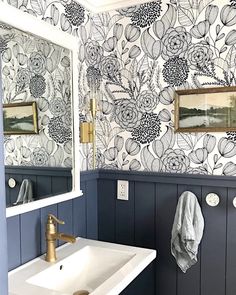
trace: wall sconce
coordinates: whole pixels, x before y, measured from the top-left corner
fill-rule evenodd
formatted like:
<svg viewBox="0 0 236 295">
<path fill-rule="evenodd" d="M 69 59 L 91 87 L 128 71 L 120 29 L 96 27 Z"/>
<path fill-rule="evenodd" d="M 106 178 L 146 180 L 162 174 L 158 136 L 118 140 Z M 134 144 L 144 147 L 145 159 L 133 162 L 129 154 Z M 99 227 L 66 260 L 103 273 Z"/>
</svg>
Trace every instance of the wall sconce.
<svg viewBox="0 0 236 295">
<path fill-rule="evenodd" d="M 80 123 L 80 142 L 83 143 L 92 143 L 93 141 L 93 130 L 94 128 L 93 123 L 89 122 L 84 122 Z"/>
<path fill-rule="evenodd" d="M 91 114 L 92 118 L 92 122 L 84 122 L 80 123 L 80 142 L 83 143 L 92 143 L 93 145 L 93 169 L 96 169 L 96 122 L 97 106 L 97 102 L 95 97 L 96 93 L 95 91 L 95 93 L 90 100 L 89 110 Z"/>
</svg>

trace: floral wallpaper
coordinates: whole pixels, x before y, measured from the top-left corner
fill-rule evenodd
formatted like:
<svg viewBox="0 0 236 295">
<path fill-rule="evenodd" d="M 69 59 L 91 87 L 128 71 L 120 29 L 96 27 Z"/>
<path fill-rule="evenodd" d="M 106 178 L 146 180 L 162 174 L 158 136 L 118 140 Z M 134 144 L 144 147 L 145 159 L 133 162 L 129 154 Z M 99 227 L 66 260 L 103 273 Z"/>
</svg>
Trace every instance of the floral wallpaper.
<svg viewBox="0 0 236 295">
<path fill-rule="evenodd" d="M 99 111 L 97 117 L 97 164 L 98 168 L 153 171 L 176 173 L 193 173 L 223 175 L 236 175 L 236 132 L 218 133 L 174 133 L 174 90 L 183 89 L 222 86 L 235 86 L 236 50 L 236 0 L 177 0 L 163 1 L 159 0 L 104 13 L 91 14 L 75 1 L 30 0 L 8 0 L 8 3 L 36 16 L 77 37 L 80 45 L 79 54 L 79 80 L 81 120 L 89 120 L 88 107 L 88 99 L 91 92 L 99 92 Z M 81 151 L 83 169 L 90 168 L 90 147 L 83 145 Z"/>
<path fill-rule="evenodd" d="M 71 151 L 72 141 L 71 118 L 71 97 L 70 74 L 70 52 L 67 50 L 56 45 L 9 27 L 0 23 L 0 51 L 2 59 L 3 103 L 15 103 L 36 101 L 38 117 L 39 134 L 33 135 L 10 135 L 4 137 L 5 159 L 5 165 L 42 166 L 71 167 L 72 163 L 72 155 Z"/>
</svg>

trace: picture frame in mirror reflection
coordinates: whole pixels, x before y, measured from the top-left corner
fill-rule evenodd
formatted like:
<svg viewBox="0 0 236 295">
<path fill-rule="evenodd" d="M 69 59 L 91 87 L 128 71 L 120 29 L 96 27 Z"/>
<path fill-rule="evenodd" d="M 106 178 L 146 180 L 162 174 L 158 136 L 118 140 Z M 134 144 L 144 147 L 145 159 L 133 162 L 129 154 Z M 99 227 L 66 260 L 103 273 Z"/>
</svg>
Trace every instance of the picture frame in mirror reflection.
<svg viewBox="0 0 236 295">
<path fill-rule="evenodd" d="M 37 110 L 37 106 L 36 102 L 31 102 L 27 103 L 22 103 L 4 104 L 3 107 L 3 117 L 4 135 L 36 134 L 38 133 L 38 125 Z"/>
<path fill-rule="evenodd" d="M 213 88 L 192 89 L 176 91 L 175 98 L 175 132 L 217 132 L 236 131 L 236 87 L 217 87 Z"/>
</svg>

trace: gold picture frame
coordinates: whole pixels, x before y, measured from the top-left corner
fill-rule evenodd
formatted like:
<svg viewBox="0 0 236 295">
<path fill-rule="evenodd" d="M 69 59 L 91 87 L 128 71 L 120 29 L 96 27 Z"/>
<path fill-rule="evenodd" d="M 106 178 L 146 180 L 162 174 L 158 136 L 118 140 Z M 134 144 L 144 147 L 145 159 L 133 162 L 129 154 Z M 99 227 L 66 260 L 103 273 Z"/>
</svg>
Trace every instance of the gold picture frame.
<svg viewBox="0 0 236 295">
<path fill-rule="evenodd" d="M 4 135 L 10 135 L 37 134 L 38 132 L 37 108 L 37 106 L 36 102 L 30 102 L 28 103 L 21 103 L 3 104 L 3 117 Z"/>
<path fill-rule="evenodd" d="M 219 87 L 211 88 L 193 89 L 176 91 L 175 96 L 175 132 L 217 132 L 236 131 L 236 86 L 232 87 Z"/>
</svg>

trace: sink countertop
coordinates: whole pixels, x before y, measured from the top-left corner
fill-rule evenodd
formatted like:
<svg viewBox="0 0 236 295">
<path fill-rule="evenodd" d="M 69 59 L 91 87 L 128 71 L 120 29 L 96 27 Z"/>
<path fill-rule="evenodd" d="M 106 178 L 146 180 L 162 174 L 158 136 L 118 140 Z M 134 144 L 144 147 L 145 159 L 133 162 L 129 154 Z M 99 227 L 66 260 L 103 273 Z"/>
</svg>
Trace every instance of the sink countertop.
<svg viewBox="0 0 236 295">
<path fill-rule="evenodd" d="M 129 261 L 119 268 L 116 272 L 112 274 L 99 285 L 96 289 L 89 293 L 92 295 L 117 295 L 129 285 L 156 257 L 156 251 L 154 250 L 123 245 L 92 240 L 81 238 L 77 238 L 75 244 L 66 244 L 56 249 L 57 255 L 57 261 L 53 263 L 46 262 L 43 255 L 9 272 L 8 276 L 9 280 L 9 295 L 72 295 L 73 293 L 63 292 L 41 287 L 28 282 L 31 278 L 44 271 L 63 261 L 64 259 L 88 246 L 102 248 L 114 251 L 120 251 L 126 253 L 131 257 Z M 79 260 L 78 265 L 79 267 Z"/>
</svg>

